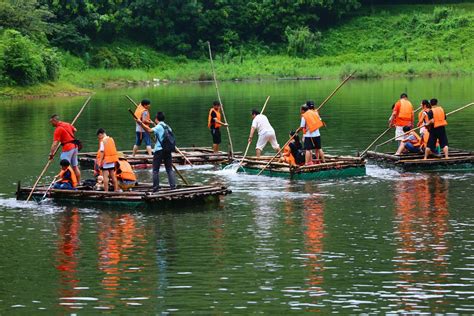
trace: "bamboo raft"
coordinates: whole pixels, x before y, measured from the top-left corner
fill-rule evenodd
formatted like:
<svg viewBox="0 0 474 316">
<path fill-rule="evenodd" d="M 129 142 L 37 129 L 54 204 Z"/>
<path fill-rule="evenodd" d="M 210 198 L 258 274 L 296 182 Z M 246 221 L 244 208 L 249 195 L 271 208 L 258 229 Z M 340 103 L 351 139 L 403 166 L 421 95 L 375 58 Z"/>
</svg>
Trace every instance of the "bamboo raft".
<svg viewBox="0 0 474 316">
<path fill-rule="evenodd" d="M 110 192 L 98 191 L 88 186 L 78 186 L 77 190 L 64 190 L 50 189 L 46 186 L 37 187 L 33 193 L 32 197 L 37 201 L 41 200 L 48 190 L 47 196 L 57 202 L 69 202 L 73 201 L 86 202 L 113 203 L 126 203 L 147 205 L 155 207 L 172 204 L 174 205 L 189 202 L 193 205 L 198 202 L 205 202 L 218 201 L 219 197 L 232 193 L 226 186 L 206 185 L 179 186 L 173 190 L 166 188 L 162 188 L 157 192 L 151 192 L 152 184 L 139 184 L 130 191 L 120 192 Z M 16 195 L 18 200 L 25 200 L 31 190 L 31 187 L 23 187 L 18 183 Z"/>
<path fill-rule="evenodd" d="M 376 163 L 382 165 L 396 167 L 404 171 L 418 171 L 422 170 L 439 171 L 450 171 L 474 169 L 474 152 L 449 148 L 449 158 L 445 159 L 442 153 L 441 158 L 431 158 L 424 160 L 424 154 L 420 153 L 407 153 L 397 156 L 393 152 L 385 153 L 370 151 L 367 152 L 367 158 L 374 161 Z"/>
<path fill-rule="evenodd" d="M 269 164 L 266 169 L 262 172 L 263 175 L 289 178 L 297 180 L 311 180 L 333 178 L 337 178 L 357 176 L 364 176 L 366 173 L 365 164 L 365 160 L 362 158 L 350 156 L 339 156 L 325 155 L 326 162 L 309 166 L 290 166 L 289 164 L 275 161 Z M 248 157 L 243 160 L 242 167 L 237 171 L 256 175 L 268 162 L 273 157 L 267 156 L 262 156 L 260 157 Z"/>
<path fill-rule="evenodd" d="M 189 147 L 187 148 L 180 148 L 180 149 L 186 157 L 193 164 L 199 165 L 208 164 L 219 164 L 229 160 L 229 154 L 221 151 L 215 154 L 211 148 L 203 147 Z M 146 154 L 144 150 L 140 150 L 134 158 L 132 155 L 132 151 L 122 151 L 128 162 L 136 169 L 143 169 L 152 167 L 153 156 Z M 93 168 L 97 152 L 86 152 L 84 153 L 79 153 L 78 158 L 81 168 Z M 183 165 L 187 164 L 187 163 L 183 156 L 178 153 L 173 153 L 172 156 L 174 164 Z"/>
</svg>

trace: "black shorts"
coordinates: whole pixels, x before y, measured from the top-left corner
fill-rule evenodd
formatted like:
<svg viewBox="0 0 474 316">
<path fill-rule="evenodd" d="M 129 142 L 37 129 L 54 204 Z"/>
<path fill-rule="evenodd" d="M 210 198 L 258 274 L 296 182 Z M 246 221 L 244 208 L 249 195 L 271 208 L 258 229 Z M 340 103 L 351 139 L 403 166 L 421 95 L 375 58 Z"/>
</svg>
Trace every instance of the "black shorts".
<svg viewBox="0 0 474 316">
<path fill-rule="evenodd" d="M 213 144 L 220 144 L 221 142 L 221 133 L 219 128 L 212 128 L 210 129 L 212 136 L 213 140 Z"/>
<path fill-rule="evenodd" d="M 304 149 L 306 150 L 319 149 L 323 148 L 321 146 L 321 140 L 320 136 L 316 137 L 305 137 L 304 140 Z"/>
<path fill-rule="evenodd" d="M 111 171 L 115 170 L 115 167 L 105 168 L 101 167 L 100 169 L 104 171 Z"/>
<path fill-rule="evenodd" d="M 433 151 L 437 150 L 436 149 L 436 144 L 437 140 L 439 140 L 439 144 L 441 149 L 448 145 L 448 141 L 445 127 L 441 125 L 441 127 L 431 129 L 429 132 L 429 138 L 427 143 L 427 147 L 428 147 Z"/>
</svg>

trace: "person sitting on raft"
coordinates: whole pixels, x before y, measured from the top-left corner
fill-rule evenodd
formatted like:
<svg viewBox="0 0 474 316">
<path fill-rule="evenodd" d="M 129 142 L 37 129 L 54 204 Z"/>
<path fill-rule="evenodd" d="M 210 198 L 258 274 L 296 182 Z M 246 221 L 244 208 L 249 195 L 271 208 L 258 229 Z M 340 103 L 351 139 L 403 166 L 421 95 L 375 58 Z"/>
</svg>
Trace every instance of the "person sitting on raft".
<svg viewBox="0 0 474 316">
<path fill-rule="evenodd" d="M 123 190 L 129 190 L 134 187 L 137 183 L 137 179 L 135 174 L 131 166 L 125 158 L 124 154 L 120 152 L 118 153 L 119 161 L 115 165 L 115 171 L 118 182 L 119 187 Z"/>
<path fill-rule="evenodd" d="M 76 175 L 69 162 L 67 159 L 62 159 L 60 162 L 61 167 L 61 171 L 59 173 L 56 177 L 56 178 L 60 178 L 55 182 L 54 186 L 54 189 L 69 190 L 75 190 L 78 184 Z"/>
<path fill-rule="evenodd" d="M 305 151 L 304 151 L 298 135 L 297 135 L 295 131 L 291 131 L 289 135 L 291 139 L 290 143 L 284 147 L 282 156 L 281 161 L 287 163 L 292 166 L 300 165 L 304 165 L 305 161 Z"/>
<path fill-rule="evenodd" d="M 399 147 L 395 155 L 400 155 L 403 153 L 409 152 L 414 153 L 420 153 L 421 151 L 422 140 L 420 136 L 414 131 L 411 131 L 410 133 L 403 136 L 402 137 Z M 403 128 L 403 132 L 406 133 L 410 131 L 411 130 L 410 126 L 404 126 Z"/>
</svg>

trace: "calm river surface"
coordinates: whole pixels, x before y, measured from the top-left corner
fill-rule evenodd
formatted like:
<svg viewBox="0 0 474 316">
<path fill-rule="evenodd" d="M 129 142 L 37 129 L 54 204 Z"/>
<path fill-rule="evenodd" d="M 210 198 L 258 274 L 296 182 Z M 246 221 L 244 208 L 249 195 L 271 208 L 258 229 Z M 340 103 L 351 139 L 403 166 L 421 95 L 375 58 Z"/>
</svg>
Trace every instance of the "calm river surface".
<svg viewBox="0 0 474 316">
<path fill-rule="evenodd" d="M 404 173 L 368 164 L 367 176 L 343 180 L 299 181 L 235 174 L 209 166 L 182 169 L 185 175 L 195 183 L 224 183 L 234 191 L 219 204 L 175 209 L 140 210 L 121 206 L 77 205 L 62 206 L 49 201 L 43 204 L 17 202 L 14 198 L 16 183 L 32 184 L 46 162 L 53 131 L 47 119 L 54 112 L 69 122 L 75 116 L 85 97 L 32 100 L 1 101 L 0 106 L 0 295 L 0 314 L 37 312 L 43 310 L 52 313 L 96 313 L 103 310 L 115 313 L 178 314 L 203 313 L 221 314 L 329 312 L 354 313 L 439 312 L 474 313 L 474 172 L 428 173 Z M 437 97 L 448 112 L 474 100 L 474 78 L 437 78 L 433 79 L 349 81 L 321 111 L 328 125 L 322 132 L 323 147 L 329 154 L 353 154 L 362 150 L 385 129 L 391 105 L 405 91 L 416 106 L 422 98 Z M 77 123 L 78 137 L 84 141 L 86 151 L 96 151 L 95 129 L 103 126 L 121 149 L 131 149 L 134 139 L 134 124 L 126 110 L 130 105 L 123 95 L 127 94 L 138 100 L 145 97 L 152 99 L 152 111 L 163 110 L 177 137 L 179 146 L 211 146 L 206 114 L 216 94 L 213 84 L 177 84 L 157 87 L 98 91 Z M 298 106 L 309 98 L 319 103 L 339 84 L 338 80 L 316 81 L 222 83 L 220 87 L 235 149 L 244 151 L 251 121 L 250 108 L 261 108 L 267 95 L 271 96 L 266 112 L 277 133 L 280 144 L 286 141 L 289 130 L 297 128 L 299 121 Z M 449 117 L 448 136 L 452 147 L 474 150 L 474 111 L 473 107 Z M 138 171 L 139 180 L 150 181 L 151 171 Z M 59 167 L 56 161 L 45 179 L 50 180 Z M 227 137 L 223 134 L 223 149 L 227 150 Z M 83 171 L 85 179 L 91 171 Z"/>
</svg>

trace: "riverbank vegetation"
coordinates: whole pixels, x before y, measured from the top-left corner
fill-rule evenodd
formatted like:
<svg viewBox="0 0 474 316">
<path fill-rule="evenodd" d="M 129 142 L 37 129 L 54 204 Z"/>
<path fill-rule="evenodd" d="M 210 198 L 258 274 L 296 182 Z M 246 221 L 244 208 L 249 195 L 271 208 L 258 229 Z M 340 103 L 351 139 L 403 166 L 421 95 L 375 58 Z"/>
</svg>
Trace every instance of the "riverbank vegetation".
<svg viewBox="0 0 474 316">
<path fill-rule="evenodd" d="M 34 95 L 67 94 L 81 93 L 99 86 L 111 87 L 138 84 L 154 84 L 165 81 L 212 80 L 212 74 L 208 59 L 207 40 L 212 43 L 218 78 L 222 80 L 266 79 L 294 77 L 339 77 L 357 70 L 357 77 L 364 78 L 395 76 L 472 75 L 474 59 L 474 3 L 457 3 L 378 5 L 376 1 L 341 0 L 326 4 L 316 1 L 299 2 L 292 6 L 249 1 L 189 2 L 172 1 L 167 5 L 148 0 L 100 1 L 7 0 L 0 3 L 0 94 L 8 96 Z"/>
</svg>

